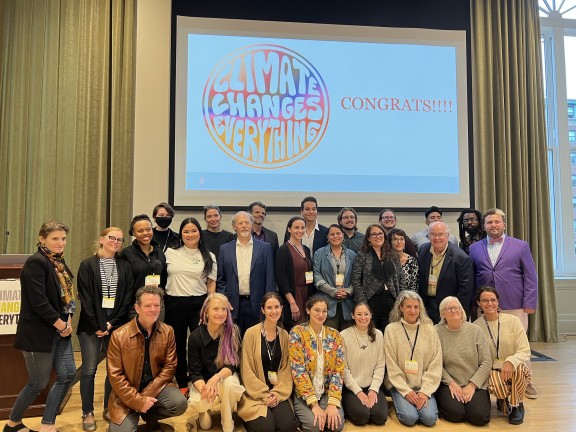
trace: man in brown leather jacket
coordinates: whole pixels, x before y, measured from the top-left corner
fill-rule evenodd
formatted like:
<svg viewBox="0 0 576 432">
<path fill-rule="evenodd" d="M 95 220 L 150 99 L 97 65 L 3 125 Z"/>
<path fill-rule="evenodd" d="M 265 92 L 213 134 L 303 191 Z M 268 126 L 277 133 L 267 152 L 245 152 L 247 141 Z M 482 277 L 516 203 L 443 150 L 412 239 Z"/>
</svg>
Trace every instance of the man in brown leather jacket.
<svg viewBox="0 0 576 432">
<path fill-rule="evenodd" d="M 183 414 L 187 407 L 187 401 L 176 385 L 172 384 L 176 368 L 177 362 L 174 333 L 172 327 L 158 320 L 161 307 L 163 293 L 162 289 L 154 286 L 147 286 L 137 290 L 135 308 L 137 315 L 133 320 L 120 327 L 112 334 L 108 349 L 107 370 L 112 389 L 109 402 L 110 432 L 136 432 L 140 416 L 146 421 L 147 432 L 161 431 L 158 420 Z"/>
</svg>

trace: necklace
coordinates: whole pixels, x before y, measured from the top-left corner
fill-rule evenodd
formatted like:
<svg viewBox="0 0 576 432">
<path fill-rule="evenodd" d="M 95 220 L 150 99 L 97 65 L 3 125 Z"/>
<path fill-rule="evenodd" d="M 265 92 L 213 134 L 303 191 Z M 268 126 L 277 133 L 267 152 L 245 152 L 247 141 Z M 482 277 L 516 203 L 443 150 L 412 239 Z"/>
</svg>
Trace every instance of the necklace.
<svg viewBox="0 0 576 432">
<path fill-rule="evenodd" d="M 199 249 L 193 249 L 185 247 L 184 246 L 186 254 L 190 259 L 193 265 L 197 265 L 201 263 L 202 261 L 201 255 Z"/>
<path fill-rule="evenodd" d="M 364 350 L 367 348 L 367 345 L 362 345 L 360 342 L 355 325 L 354 328 L 354 333 L 356 337 L 357 341 L 358 344 L 361 349 Z"/>
</svg>

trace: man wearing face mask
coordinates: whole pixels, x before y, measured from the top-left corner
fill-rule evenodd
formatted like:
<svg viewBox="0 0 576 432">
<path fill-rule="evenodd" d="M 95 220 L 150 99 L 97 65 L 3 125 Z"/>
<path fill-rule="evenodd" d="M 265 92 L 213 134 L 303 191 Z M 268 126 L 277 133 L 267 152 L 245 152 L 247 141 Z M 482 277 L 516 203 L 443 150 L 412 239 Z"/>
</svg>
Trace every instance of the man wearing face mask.
<svg viewBox="0 0 576 432">
<path fill-rule="evenodd" d="M 161 248 L 164 253 L 168 247 L 175 248 L 180 246 L 180 239 L 178 234 L 169 228 L 175 213 L 174 209 L 166 202 L 161 202 L 153 208 L 153 218 L 156 224 L 153 230 L 153 239 Z"/>
</svg>

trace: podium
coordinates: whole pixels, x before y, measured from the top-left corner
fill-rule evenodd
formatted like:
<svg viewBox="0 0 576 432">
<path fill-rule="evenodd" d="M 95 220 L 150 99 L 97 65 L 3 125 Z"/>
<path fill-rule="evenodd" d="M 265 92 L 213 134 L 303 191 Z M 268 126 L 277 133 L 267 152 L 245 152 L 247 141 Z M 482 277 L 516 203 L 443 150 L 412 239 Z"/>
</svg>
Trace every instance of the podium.
<svg viewBox="0 0 576 432">
<path fill-rule="evenodd" d="M 14 403 L 20 391 L 28 383 L 28 374 L 23 356 L 21 351 L 13 348 L 15 334 L 0 334 L 0 359 L 2 359 L 2 366 L 0 369 L 0 420 L 7 419 Z M 19 287 L 19 280 L 23 265 L 23 259 L 18 260 L 18 256 L 14 261 L 22 261 L 18 263 L 9 263 L 10 260 L 3 260 L 0 264 L 0 280 L 12 279 L 12 285 Z M 37 398 L 25 413 L 23 417 L 41 416 L 45 407 L 48 392 L 55 379 L 55 373 L 53 372 L 49 385 L 41 392 Z M 2 258 L 10 257 L 3 254 Z M 4 303 L 0 297 L 0 304 Z M 25 258 L 28 256 L 23 256 L 20 258 Z"/>
</svg>

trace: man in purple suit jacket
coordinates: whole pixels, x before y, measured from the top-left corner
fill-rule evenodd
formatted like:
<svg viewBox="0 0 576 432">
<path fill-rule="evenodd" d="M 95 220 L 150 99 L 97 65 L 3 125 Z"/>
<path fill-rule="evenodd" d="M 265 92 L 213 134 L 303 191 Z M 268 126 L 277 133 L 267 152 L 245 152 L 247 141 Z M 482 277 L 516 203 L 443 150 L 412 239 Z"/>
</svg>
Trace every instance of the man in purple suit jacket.
<svg viewBox="0 0 576 432">
<path fill-rule="evenodd" d="M 528 329 L 528 315 L 533 313 L 537 310 L 538 282 L 535 264 L 528 243 L 504 234 L 506 225 L 504 212 L 500 209 L 492 208 L 485 212 L 482 219 L 487 238 L 470 246 L 470 258 L 474 261 L 476 288 L 487 286 L 496 288 L 500 295 L 499 304 L 503 312 L 512 314 L 519 317 L 525 329 Z M 536 398 L 538 394 L 530 384 L 525 397 Z"/>
</svg>

